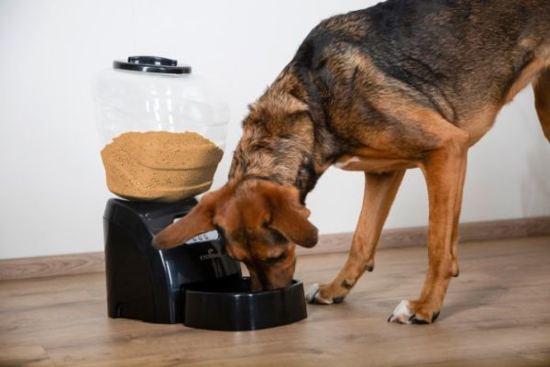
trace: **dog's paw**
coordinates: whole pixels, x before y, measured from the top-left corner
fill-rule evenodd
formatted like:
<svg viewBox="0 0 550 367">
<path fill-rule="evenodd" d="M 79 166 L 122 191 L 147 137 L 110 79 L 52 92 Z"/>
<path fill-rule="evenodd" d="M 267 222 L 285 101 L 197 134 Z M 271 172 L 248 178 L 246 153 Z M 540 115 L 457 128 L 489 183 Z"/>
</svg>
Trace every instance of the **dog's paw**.
<svg viewBox="0 0 550 367">
<path fill-rule="evenodd" d="M 423 325 L 432 323 L 436 321 L 439 316 L 439 311 L 427 313 L 431 316 L 426 317 L 421 309 L 414 309 L 409 301 L 403 299 L 398 305 L 392 314 L 388 319 L 388 322 L 391 322 L 403 324 L 414 324 Z"/>
<path fill-rule="evenodd" d="M 320 285 L 315 283 L 311 285 L 306 294 L 306 300 L 308 303 L 315 304 L 330 305 L 336 303 L 341 303 L 344 299 L 344 297 L 327 297 L 323 296 L 323 289 L 328 286 Z"/>
<path fill-rule="evenodd" d="M 326 299 L 322 297 L 321 297 L 319 284 L 315 283 L 311 285 L 306 294 L 306 299 L 308 303 L 313 303 L 320 304 L 329 305 L 333 303 L 333 299 Z"/>
<path fill-rule="evenodd" d="M 391 322 L 405 324 L 411 323 L 411 319 L 413 315 L 411 310 L 409 301 L 403 299 L 398 305 L 393 312 L 392 315 L 388 318 L 388 322 Z"/>
</svg>

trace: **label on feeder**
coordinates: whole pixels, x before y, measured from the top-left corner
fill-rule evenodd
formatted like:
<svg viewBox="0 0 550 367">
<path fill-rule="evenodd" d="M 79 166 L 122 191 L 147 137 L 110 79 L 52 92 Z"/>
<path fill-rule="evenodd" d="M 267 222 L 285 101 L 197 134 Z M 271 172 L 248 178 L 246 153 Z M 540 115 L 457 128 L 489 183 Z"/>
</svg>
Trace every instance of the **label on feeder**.
<svg viewBox="0 0 550 367">
<path fill-rule="evenodd" d="M 209 249 L 207 254 L 204 254 L 199 257 L 201 261 L 210 260 L 217 258 L 220 258 L 222 255 L 219 253 L 215 252 L 215 250 L 211 248 L 212 249 Z"/>
<path fill-rule="evenodd" d="M 193 244 L 207 242 L 214 240 L 218 240 L 219 236 L 217 231 L 213 230 L 214 231 L 207 232 L 203 234 L 201 234 L 191 239 L 184 244 Z"/>
</svg>

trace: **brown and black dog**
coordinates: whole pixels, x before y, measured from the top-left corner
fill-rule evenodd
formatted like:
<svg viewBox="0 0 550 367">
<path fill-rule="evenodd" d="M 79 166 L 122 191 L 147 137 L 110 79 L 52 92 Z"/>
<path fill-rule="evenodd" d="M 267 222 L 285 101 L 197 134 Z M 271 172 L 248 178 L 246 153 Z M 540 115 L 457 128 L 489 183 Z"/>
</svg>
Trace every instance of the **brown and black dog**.
<svg viewBox="0 0 550 367">
<path fill-rule="evenodd" d="M 290 284 L 294 272 L 296 245 L 311 247 L 317 243 L 317 230 L 308 220 L 309 211 L 304 205 L 306 197 L 329 166 L 335 165 L 343 169 L 365 171 L 365 189 L 362 209 L 347 263 L 332 283 L 313 287 L 308 294 L 308 301 L 325 304 L 342 301 L 365 271 L 373 269 L 377 241 L 405 171 L 417 167 L 421 169 L 427 182 L 430 212 L 428 237 L 429 267 L 423 289 L 417 300 L 401 302 L 388 321 L 404 323 L 431 323 L 438 317 L 451 277 L 459 275 L 457 255 L 458 227 L 468 150 L 491 128 L 500 109 L 528 84 L 533 83 L 537 109 L 545 136 L 550 140 L 550 0 L 390 0 L 367 9 L 333 17 L 322 22 L 307 36 L 294 58 L 260 99 L 250 107 L 250 113 L 243 123 L 243 135 L 236 149 L 227 184 L 217 191 L 206 194 L 190 214 L 155 236 L 154 245 L 160 249 L 176 246 L 201 233 L 217 228 L 225 240 L 227 253 L 246 264 L 250 272 L 253 290 L 280 288 Z"/>
</svg>

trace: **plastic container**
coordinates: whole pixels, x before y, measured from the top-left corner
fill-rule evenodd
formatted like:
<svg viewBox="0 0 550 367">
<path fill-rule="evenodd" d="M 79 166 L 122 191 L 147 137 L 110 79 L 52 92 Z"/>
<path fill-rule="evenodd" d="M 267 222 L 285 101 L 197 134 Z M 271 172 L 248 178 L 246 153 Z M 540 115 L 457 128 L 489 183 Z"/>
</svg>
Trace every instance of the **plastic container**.
<svg viewBox="0 0 550 367">
<path fill-rule="evenodd" d="M 209 190 L 217 166 L 223 155 L 229 118 L 228 108 L 216 98 L 215 94 L 205 79 L 191 73 L 191 67 L 180 65 L 174 60 L 158 57 L 138 56 L 113 62 L 113 67 L 103 71 L 98 75 L 94 87 L 94 98 L 96 102 L 99 129 L 103 144 L 102 157 L 106 172 L 107 184 L 110 190 L 117 195 L 127 199 L 173 201 L 182 200 Z"/>
<path fill-rule="evenodd" d="M 183 285 L 181 292 L 182 302 L 181 302 L 183 322 L 186 326 L 202 329 L 229 331 L 257 330 L 290 324 L 307 318 L 307 312 L 303 286 L 301 282 L 296 280 L 287 288 L 268 291 L 250 292 L 250 279 L 236 276 L 192 285 Z"/>
</svg>

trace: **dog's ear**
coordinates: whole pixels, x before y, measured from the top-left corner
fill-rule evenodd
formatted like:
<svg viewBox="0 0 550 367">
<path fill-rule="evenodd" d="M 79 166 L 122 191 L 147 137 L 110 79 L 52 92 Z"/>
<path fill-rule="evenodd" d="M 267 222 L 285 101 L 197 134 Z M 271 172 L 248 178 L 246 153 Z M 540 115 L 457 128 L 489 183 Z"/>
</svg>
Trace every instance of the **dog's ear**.
<svg viewBox="0 0 550 367">
<path fill-rule="evenodd" d="M 298 199 L 298 193 L 296 189 L 281 186 L 265 182 L 264 186 L 265 194 L 271 207 L 271 217 L 269 222 L 269 226 L 278 231 L 293 242 L 304 247 L 310 248 L 316 245 L 318 241 L 318 229 L 307 219 L 311 212 L 301 204 Z"/>
<path fill-rule="evenodd" d="M 157 234 L 154 238 L 152 243 L 154 248 L 161 250 L 175 247 L 183 244 L 187 241 L 198 235 L 215 229 L 213 222 L 213 217 L 215 213 L 216 206 L 219 202 L 219 200 L 222 195 L 222 190 L 218 190 L 204 195 L 199 204 L 192 209 L 188 214 L 176 222 L 170 225 Z"/>
</svg>

